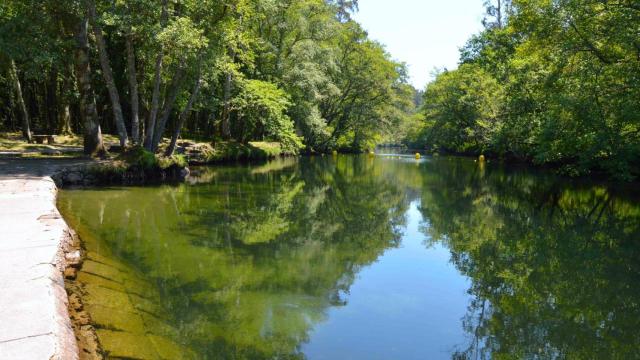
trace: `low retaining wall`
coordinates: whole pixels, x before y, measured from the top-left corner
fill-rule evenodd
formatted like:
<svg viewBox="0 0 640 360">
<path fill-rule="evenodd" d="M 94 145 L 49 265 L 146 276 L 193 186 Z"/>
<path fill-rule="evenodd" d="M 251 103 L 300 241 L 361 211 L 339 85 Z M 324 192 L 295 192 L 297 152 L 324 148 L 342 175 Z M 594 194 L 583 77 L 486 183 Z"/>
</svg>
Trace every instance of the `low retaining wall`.
<svg viewBox="0 0 640 360">
<path fill-rule="evenodd" d="M 0 180 L 0 359 L 56 359 L 71 360 L 78 359 L 78 349 L 67 310 L 68 300 L 63 277 L 63 272 L 67 264 L 66 254 L 70 248 L 72 240 L 70 230 L 58 211 L 55 204 L 57 189 L 51 177 L 31 177 Z"/>
</svg>

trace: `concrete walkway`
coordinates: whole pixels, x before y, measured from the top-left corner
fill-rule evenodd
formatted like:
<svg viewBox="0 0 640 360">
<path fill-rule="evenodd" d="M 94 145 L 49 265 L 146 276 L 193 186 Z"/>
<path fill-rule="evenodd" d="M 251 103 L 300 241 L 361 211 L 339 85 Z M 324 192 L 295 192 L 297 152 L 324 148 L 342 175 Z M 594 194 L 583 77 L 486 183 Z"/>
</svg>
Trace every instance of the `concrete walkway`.
<svg viewBox="0 0 640 360">
<path fill-rule="evenodd" d="M 8 162 L 3 159 L 0 163 L 0 359 L 78 359 L 76 342 L 67 311 L 67 300 L 62 273 L 64 265 L 64 248 L 70 239 L 68 227 L 55 207 L 56 188 L 51 178 L 43 175 L 54 170 L 55 166 L 49 167 L 33 162 L 24 167 L 22 162 Z"/>
</svg>

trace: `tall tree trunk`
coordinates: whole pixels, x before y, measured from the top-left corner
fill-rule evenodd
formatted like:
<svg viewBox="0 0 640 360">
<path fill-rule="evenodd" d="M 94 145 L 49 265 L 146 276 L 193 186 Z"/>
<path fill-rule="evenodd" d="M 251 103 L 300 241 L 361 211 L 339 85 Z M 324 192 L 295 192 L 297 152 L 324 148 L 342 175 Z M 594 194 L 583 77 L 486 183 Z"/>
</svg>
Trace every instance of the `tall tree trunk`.
<svg viewBox="0 0 640 360">
<path fill-rule="evenodd" d="M 139 104 L 138 88 L 135 53 L 133 45 L 133 35 L 130 28 L 130 32 L 126 37 L 127 62 L 131 104 L 131 136 L 134 144 L 140 144 Z"/>
<path fill-rule="evenodd" d="M 64 135 L 72 135 L 73 133 L 71 122 L 71 117 L 70 102 L 69 98 L 71 89 L 72 70 L 69 65 L 67 68 L 68 70 L 63 74 L 64 78 L 62 82 L 59 97 L 61 105 L 61 108 L 58 114 L 58 130 L 59 134 Z"/>
<path fill-rule="evenodd" d="M 155 67 L 154 82 L 151 107 L 147 121 L 144 146 L 147 150 L 152 150 L 153 146 L 153 141 L 155 136 L 154 131 L 156 127 L 156 122 L 160 99 L 161 72 L 162 72 L 164 53 L 164 49 L 161 44 L 156 57 Z M 164 28 L 168 19 L 168 0 L 163 0 L 162 3 L 161 26 Z"/>
<path fill-rule="evenodd" d="M 73 131 L 71 125 L 71 119 L 70 104 L 66 101 L 62 104 L 62 108 L 59 113 L 58 126 L 58 131 L 60 135 L 73 135 Z"/>
<path fill-rule="evenodd" d="M 232 87 L 233 75 L 231 71 L 228 71 L 225 75 L 225 81 L 223 91 L 224 91 L 223 98 L 223 109 L 221 123 L 221 128 L 222 136 L 225 140 L 231 138 L 230 123 L 231 103 L 230 105 Z M 235 60 L 235 52 L 230 49 L 229 51 L 232 63 Z"/>
<path fill-rule="evenodd" d="M 160 119 L 157 123 L 154 132 L 154 136 L 151 151 L 155 152 L 157 150 L 169 118 L 174 105 L 185 73 L 184 64 L 184 60 L 182 60 L 176 72 L 168 89 L 168 93 L 165 99 Z"/>
<path fill-rule="evenodd" d="M 56 67 L 52 67 L 50 74 L 49 82 L 45 88 L 45 100 L 47 116 L 47 133 L 52 134 L 57 131 L 58 117 L 59 112 L 58 107 L 59 103 L 58 98 L 58 71 Z"/>
<path fill-rule="evenodd" d="M 88 155 L 103 155 L 106 151 L 104 146 L 97 112 L 95 99 L 91 83 L 91 71 L 89 59 L 89 48 L 87 32 L 88 24 L 88 19 L 82 19 L 76 30 L 76 40 L 77 46 L 75 54 L 76 77 L 80 94 L 80 111 L 83 122 L 84 134 L 84 153 Z"/>
<path fill-rule="evenodd" d="M 16 122 L 15 124 L 16 118 L 16 114 L 14 110 L 15 104 L 14 105 L 13 93 L 10 92 L 8 95 L 9 109 L 8 108 L 10 123 L 10 128 L 12 131 L 16 131 Z"/>
<path fill-rule="evenodd" d="M 101 27 L 97 20 L 96 8 L 94 0 L 86 0 L 86 5 L 98 48 L 100 62 L 104 79 L 107 87 L 111 102 L 113 114 L 120 140 L 120 146 L 124 148 L 127 142 L 127 133 L 123 115 L 118 91 L 115 84 L 104 37 Z"/>
<path fill-rule="evenodd" d="M 199 60 L 197 72 L 196 79 L 191 95 L 187 104 L 183 110 L 180 115 L 172 136 L 170 144 L 167 149 L 165 153 L 166 156 L 171 156 L 175 150 L 175 147 L 180 134 L 181 129 L 189 115 L 194 104 L 198 97 L 201 84 L 201 65 Z"/>
<path fill-rule="evenodd" d="M 23 96 L 21 84 L 18 76 L 16 64 L 12 58 L 10 64 L 10 76 L 14 86 L 17 101 L 19 109 L 21 113 L 22 119 L 22 133 L 24 138 L 30 143 L 32 142 L 32 138 L 31 133 L 29 116 Z"/>
<path fill-rule="evenodd" d="M 228 139 L 231 137 L 230 126 L 230 105 L 231 91 L 232 75 L 229 71 L 225 76 L 224 90 L 223 101 L 223 109 L 221 123 L 222 121 L 222 136 L 224 139 Z"/>
</svg>

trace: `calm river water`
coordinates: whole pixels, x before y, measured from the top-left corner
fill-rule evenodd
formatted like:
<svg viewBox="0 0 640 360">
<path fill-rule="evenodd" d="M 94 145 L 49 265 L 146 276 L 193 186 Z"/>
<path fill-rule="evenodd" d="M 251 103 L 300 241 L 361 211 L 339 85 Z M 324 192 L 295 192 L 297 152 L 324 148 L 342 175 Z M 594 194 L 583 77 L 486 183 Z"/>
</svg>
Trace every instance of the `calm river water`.
<svg viewBox="0 0 640 360">
<path fill-rule="evenodd" d="M 158 359 L 169 346 L 184 358 L 213 359 L 628 359 L 640 357 L 640 201 L 629 189 L 568 180 L 523 169 L 505 169 L 494 164 L 480 165 L 471 160 L 447 158 L 374 157 L 337 156 L 278 160 L 262 165 L 223 166 L 199 169 L 190 183 L 173 186 L 71 190 L 61 191 L 58 205 L 71 226 L 78 230 L 94 260 L 84 279 L 99 278 L 88 288 L 100 293 L 101 287 L 143 298 L 146 305 L 133 301 L 133 311 L 143 319 L 143 327 L 120 322 L 113 314 L 96 325 L 105 350 L 114 354 L 128 346 L 125 339 L 148 336 L 157 350 L 144 356 Z M 114 278 L 112 287 L 105 280 L 110 272 L 97 266 L 112 263 L 124 278 L 136 273 L 136 282 Z M 95 299 L 115 315 L 124 304 Z"/>
</svg>

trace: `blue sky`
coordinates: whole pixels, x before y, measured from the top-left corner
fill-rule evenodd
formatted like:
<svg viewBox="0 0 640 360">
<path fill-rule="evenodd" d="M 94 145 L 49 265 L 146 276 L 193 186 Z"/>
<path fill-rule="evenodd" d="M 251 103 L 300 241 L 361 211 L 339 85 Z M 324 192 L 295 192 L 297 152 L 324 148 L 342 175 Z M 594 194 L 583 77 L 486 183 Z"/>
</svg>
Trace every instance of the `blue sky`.
<svg viewBox="0 0 640 360">
<path fill-rule="evenodd" d="M 484 9 L 481 0 L 359 0 L 360 11 L 355 15 L 355 19 L 367 30 L 371 38 L 383 43 L 393 58 L 408 63 L 412 85 L 422 90 L 430 79 L 434 68 L 456 68 L 459 55 L 459 49 L 471 35 L 481 30 L 481 22 Z"/>
</svg>

